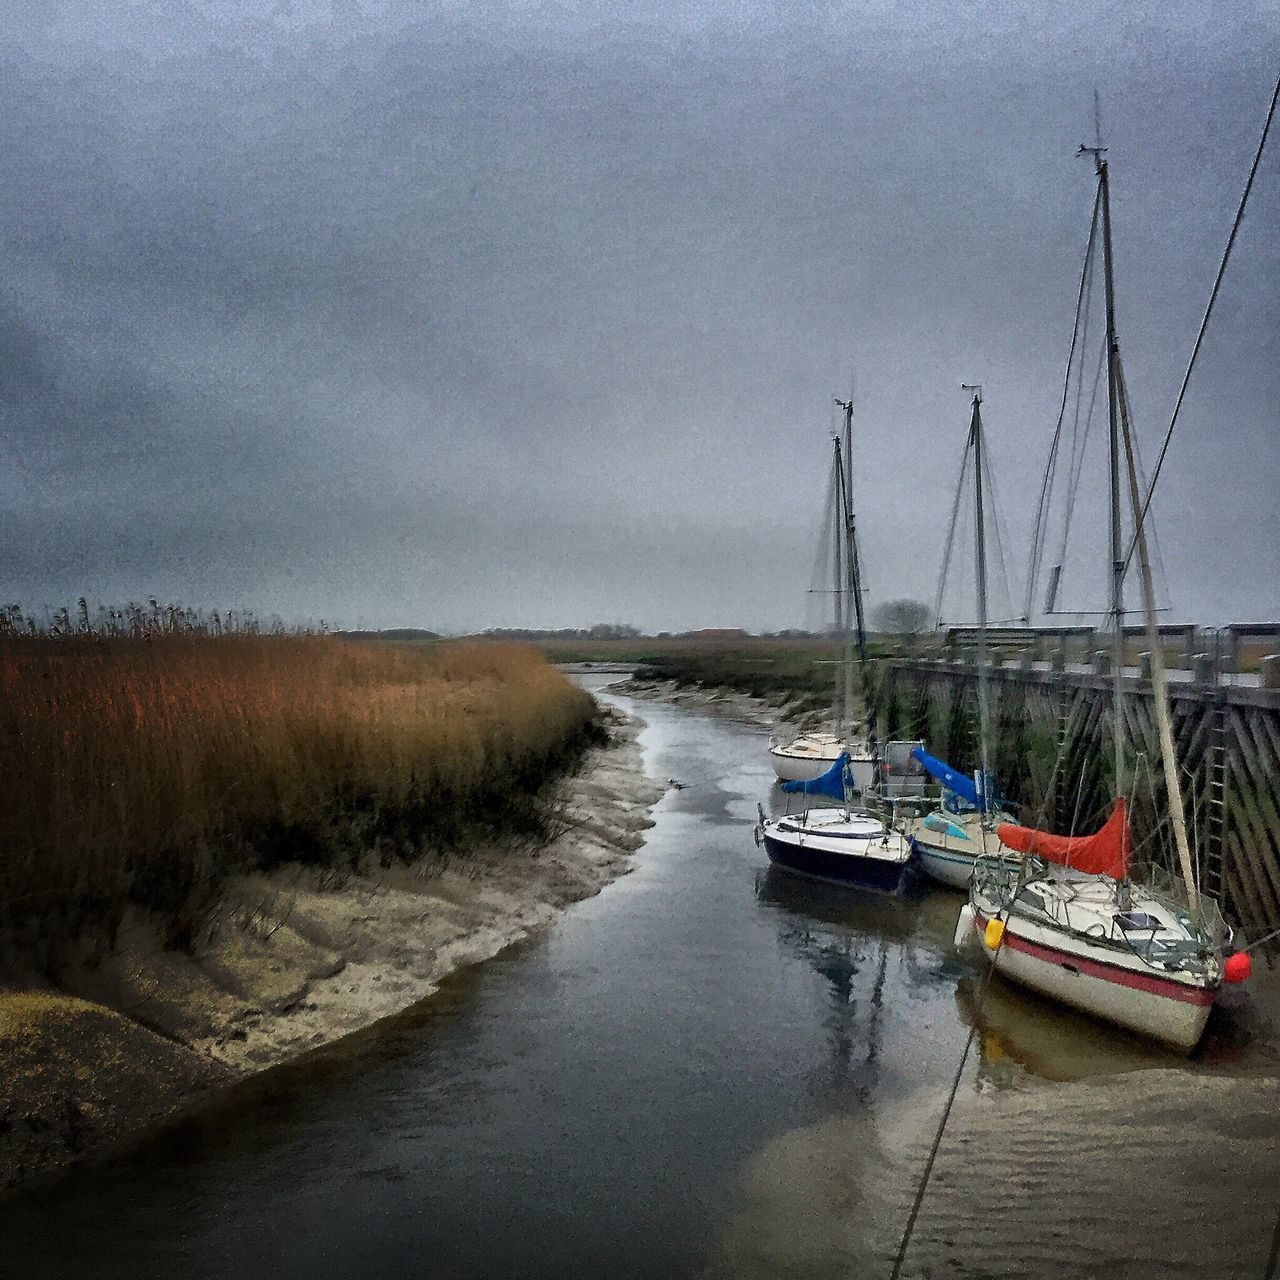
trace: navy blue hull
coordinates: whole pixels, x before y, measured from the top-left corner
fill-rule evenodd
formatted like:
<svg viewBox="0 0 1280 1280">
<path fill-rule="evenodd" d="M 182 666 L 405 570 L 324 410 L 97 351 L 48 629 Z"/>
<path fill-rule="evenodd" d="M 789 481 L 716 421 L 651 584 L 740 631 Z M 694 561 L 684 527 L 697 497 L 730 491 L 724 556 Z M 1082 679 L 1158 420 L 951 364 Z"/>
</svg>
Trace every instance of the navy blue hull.
<svg viewBox="0 0 1280 1280">
<path fill-rule="evenodd" d="M 764 838 L 764 846 L 770 861 L 793 871 L 862 888 L 891 893 L 900 891 L 907 876 L 911 862 L 897 863 L 855 855 L 831 853 L 827 851 L 780 841 L 766 834 Z"/>
</svg>

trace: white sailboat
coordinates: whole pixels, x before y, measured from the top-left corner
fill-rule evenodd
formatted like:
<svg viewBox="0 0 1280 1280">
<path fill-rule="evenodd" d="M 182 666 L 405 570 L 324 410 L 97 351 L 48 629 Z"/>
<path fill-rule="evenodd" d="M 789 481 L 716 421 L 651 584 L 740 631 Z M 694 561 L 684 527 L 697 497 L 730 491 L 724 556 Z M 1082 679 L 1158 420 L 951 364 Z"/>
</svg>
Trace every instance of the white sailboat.
<svg viewBox="0 0 1280 1280">
<path fill-rule="evenodd" d="M 859 793 L 869 791 L 875 780 L 875 758 L 866 734 L 855 731 L 852 719 L 854 658 L 850 617 L 856 615 L 859 635 L 863 634 L 861 592 L 851 593 L 848 582 L 861 580 L 857 564 L 850 559 L 856 556 L 856 541 L 845 536 L 840 522 L 845 511 L 851 525 L 852 513 L 847 504 L 852 492 L 852 401 L 837 401 L 843 412 L 843 436 L 834 440 L 831 487 L 832 523 L 835 531 L 833 564 L 834 576 L 835 627 L 844 639 L 836 693 L 836 732 L 808 732 L 789 738 L 772 738 L 769 747 L 770 760 L 779 782 L 811 781 L 827 773 L 842 755 L 849 758 L 853 789 Z"/>
<path fill-rule="evenodd" d="M 978 858 L 995 854 L 1014 857 L 1014 851 L 1003 845 L 997 833 L 998 826 L 1011 818 L 996 802 L 989 765 L 990 719 L 987 637 L 987 575 L 984 484 L 986 466 L 981 411 L 981 388 L 973 385 L 972 407 L 966 451 L 961 470 L 962 483 L 970 456 L 973 460 L 975 513 L 975 577 L 978 624 L 978 682 L 980 769 L 971 779 L 917 748 L 913 755 L 943 786 L 943 802 L 937 809 L 903 823 L 903 830 L 919 856 L 921 867 L 932 879 L 950 888 L 967 889 Z"/>
<path fill-rule="evenodd" d="M 1214 902 L 1199 892 L 1194 876 L 1169 715 L 1169 705 L 1127 397 L 1116 339 L 1108 167 L 1101 146 L 1080 149 L 1094 156 L 1098 187 L 1094 210 L 1094 233 L 1101 221 L 1104 261 L 1110 440 L 1110 542 L 1114 750 L 1117 799 L 1111 816 L 1100 832 L 1084 837 L 1058 836 L 1008 823 L 997 828 L 1001 840 L 1025 855 L 1021 863 L 998 857 L 979 859 L 956 932 L 957 943 L 976 932 L 996 971 L 1045 995 L 1186 1052 L 1199 1041 L 1223 982 L 1243 981 L 1250 972 L 1249 956 L 1232 952 L 1232 936 Z M 1130 835 L 1124 785 L 1126 780 L 1123 703 L 1123 585 L 1126 563 L 1121 536 L 1122 467 L 1126 475 L 1152 668 L 1151 679 L 1168 811 L 1182 882 L 1181 895 L 1159 892 L 1130 879 Z"/>
<path fill-rule="evenodd" d="M 867 659 L 855 525 L 851 501 L 851 471 L 842 452 L 850 446 L 852 405 L 840 401 L 845 411 L 844 441 L 835 439 L 833 475 L 837 541 L 838 586 L 845 605 L 838 613 L 844 633 L 843 704 L 846 714 L 853 701 L 854 624 L 864 680 L 863 703 L 868 709 L 867 729 L 858 756 L 846 746 L 826 770 L 814 777 L 785 781 L 783 791 L 823 795 L 843 802 L 841 807 L 819 806 L 769 819 L 760 808 L 756 837 L 772 862 L 789 870 L 863 888 L 895 893 L 903 887 L 913 855 L 910 843 L 881 813 L 852 807 L 853 794 L 883 800 L 887 809 L 893 799 L 877 774 L 877 756 L 866 670 Z"/>
</svg>

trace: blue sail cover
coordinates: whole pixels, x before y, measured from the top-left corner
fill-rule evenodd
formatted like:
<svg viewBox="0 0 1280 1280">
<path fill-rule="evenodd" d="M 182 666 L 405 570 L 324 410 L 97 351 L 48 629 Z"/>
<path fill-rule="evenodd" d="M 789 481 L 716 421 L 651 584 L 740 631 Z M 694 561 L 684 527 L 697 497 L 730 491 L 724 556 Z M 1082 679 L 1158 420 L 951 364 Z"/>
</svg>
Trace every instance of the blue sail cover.
<svg viewBox="0 0 1280 1280">
<path fill-rule="evenodd" d="M 842 753 L 827 771 L 816 778 L 806 781 L 790 781 L 781 783 L 781 790 L 791 794 L 824 795 L 843 801 L 846 797 L 846 783 L 850 760 L 848 753 Z"/>
<path fill-rule="evenodd" d="M 919 762 L 927 771 L 966 806 L 975 810 L 993 809 L 997 806 L 990 778 L 983 778 L 980 770 L 976 777 L 971 777 L 956 770 L 947 764 L 929 755 L 917 745 L 911 752 L 912 758 Z M 989 793 L 984 806 L 984 791 Z"/>
</svg>

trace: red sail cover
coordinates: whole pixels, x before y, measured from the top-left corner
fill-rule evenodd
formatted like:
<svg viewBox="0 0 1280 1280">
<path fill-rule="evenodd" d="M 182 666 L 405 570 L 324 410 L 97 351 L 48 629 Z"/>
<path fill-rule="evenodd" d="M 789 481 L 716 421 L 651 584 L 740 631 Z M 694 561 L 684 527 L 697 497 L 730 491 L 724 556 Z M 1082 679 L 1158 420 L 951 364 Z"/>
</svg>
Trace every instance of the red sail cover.
<svg viewBox="0 0 1280 1280">
<path fill-rule="evenodd" d="M 1119 879 L 1128 874 L 1130 838 L 1124 797 L 1117 797 L 1113 811 L 1105 825 L 1097 832 L 1088 836 L 1068 837 L 1010 824 L 1000 824 L 997 829 L 998 838 L 1009 848 L 1090 873 L 1107 875 Z"/>
</svg>

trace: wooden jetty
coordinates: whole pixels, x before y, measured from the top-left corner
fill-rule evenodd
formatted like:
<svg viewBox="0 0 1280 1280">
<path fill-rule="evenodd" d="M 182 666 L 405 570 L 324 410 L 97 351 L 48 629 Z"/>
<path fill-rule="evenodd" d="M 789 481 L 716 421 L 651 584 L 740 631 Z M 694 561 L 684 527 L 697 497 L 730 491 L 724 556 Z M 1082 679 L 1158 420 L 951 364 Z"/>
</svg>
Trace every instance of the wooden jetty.
<svg viewBox="0 0 1280 1280">
<path fill-rule="evenodd" d="M 1240 684 L 1236 670 L 1244 643 L 1280 648 L 1280 624 L 1257 624 L 1204 633 L 1180 626 L 1161 629 L 1184 656 L 1182 678 L 1170 684 L 1174 733 L 1202 887 L 1220 899 L 1227 915 L 1253 941 L 1280 928 L 1280 655 L 1262 657 L 1258 686 Z M 996 662 L 989 670 L 993 708 L 991 765 L 1005 796 L 1019 806 L 1020 821 L 1066 833 L 1094 831 L 1105 819 L 1113 798 L 1112 701 L 1106 655 L 1087 628 L 1073 628 L 1048 636 L 1022 629 L 1023 644 L 1016 658 Z M 950 650 L 929 658 L 904 654 L 880 662 L 875 697 L 882 736 L 926 738 L 931 751 L 968 770 L 977 758 L 977 667 L 960 628 Z M 1157 823 L 1163 792 L 1147 655 L 1139 653 L 1124 701 L 1125 733 L 1135 755 L 1127 766 L 1138 778 L 1133 813 L 1135 861 L 1150 874 L 1166 866 L 1169 833 Z M 1280 956 L 1280 938 L 1266 948 Z M 997 653 L 1016 647 L 998 641 Z M 1091 656 L 1088 665 L 1070 658 Z"/>
</svg>

